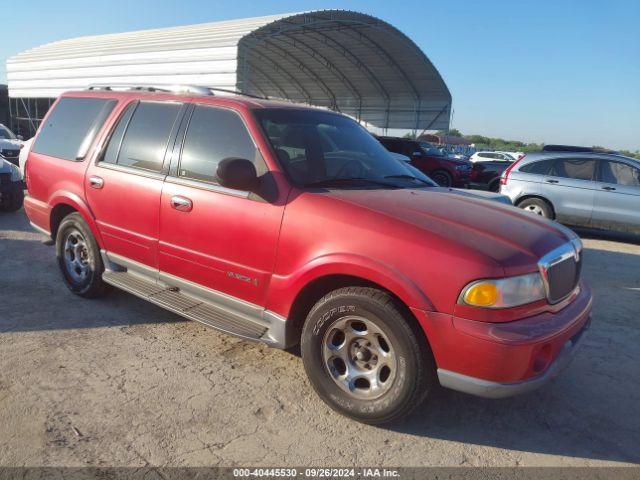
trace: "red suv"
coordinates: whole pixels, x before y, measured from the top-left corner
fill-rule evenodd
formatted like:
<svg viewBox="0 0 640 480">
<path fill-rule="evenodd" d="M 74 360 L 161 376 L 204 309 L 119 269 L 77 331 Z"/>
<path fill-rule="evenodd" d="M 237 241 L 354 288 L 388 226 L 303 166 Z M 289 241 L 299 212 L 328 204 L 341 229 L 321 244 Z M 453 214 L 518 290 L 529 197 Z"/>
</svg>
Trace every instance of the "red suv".
<svg viewBox="0 0 640 480">
<path fill-rule="evenodd" d="M 65 93 L 53 106 L 39 129 L 26 163 L 27 198 L 24 206 L 33 226 L 54 238 L 63 280 L 73 293 L 90 299 L 103 293 L 110 284 L 185 317 L 238 336 L 286 349 L 300 343 L 304 366 L 315 390 L 333 409 L 367 423 L 382 423 L 398 418 L 416 406 L 438 385 L 493 398 L 529 391 L 551 379 L 572 358 L 588 327 L 592 300 L 590 289 L 580 281 L 581 242 L 571 230 L 503 204 L 465 197 L 436 187 L 418 171 L 394 159 L 373 136 L 350 118 L 325 110 L 235 95 L 137 89 L 102 89 Z"/>
<path fill-rule="evenodd" d="M 386 149 L 392 152 L 403 155 L 408 158 L 410 164 L 427 175 L 440 186 L 445 187 L 460 187 L 467 188 L 471 180 L 472 164 L 467 160 L 463 160 L 449 157 L 440 150 L 426 143 L 406 138 L 392 137 L 377 137 Z"/>
</svg>

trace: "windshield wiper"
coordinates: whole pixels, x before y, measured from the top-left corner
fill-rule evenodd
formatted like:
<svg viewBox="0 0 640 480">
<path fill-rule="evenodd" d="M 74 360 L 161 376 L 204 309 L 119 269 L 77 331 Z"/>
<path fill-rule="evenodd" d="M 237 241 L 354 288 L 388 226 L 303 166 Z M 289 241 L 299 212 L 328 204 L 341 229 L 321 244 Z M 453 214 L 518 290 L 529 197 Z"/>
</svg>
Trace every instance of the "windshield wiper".
<svg viewBox="0 0 640 480">
<path fill-rule="evenodd" d="M 433 186 L 432 184 L 424 180 L 414 176 L 406 174 L 399 174 L 395 175 L 390 175 L 383 177 L 386 179 L 406 179 L 415 180 L 429 186 Z"/>
<path fill-rule="evenodd" d="M 304 187 L 327 187 L 347 184 L 356 184 L 361 183 L 394 188 L 401 188 L 401 187 L 392 183 L 384 182 L 372 179 L 360 177 L 348 177 L 344 178 L 334 178 L 324 179 L 319 181 L 311 182 L 304 184 Z"/>
</svg>

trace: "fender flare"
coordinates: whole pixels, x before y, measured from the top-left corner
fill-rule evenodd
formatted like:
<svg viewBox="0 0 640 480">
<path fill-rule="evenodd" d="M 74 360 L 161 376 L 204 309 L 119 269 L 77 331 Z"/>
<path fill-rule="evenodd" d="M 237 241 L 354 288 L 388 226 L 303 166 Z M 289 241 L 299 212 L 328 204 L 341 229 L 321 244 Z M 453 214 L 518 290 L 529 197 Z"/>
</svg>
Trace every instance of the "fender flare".
<svg viewBox="0 0 640 480">
<path fill-rule="evenodd" d="M 278 298 L 277 305 L 270 302 L 273 311 L 284 314 L 287 318 L 294 302 L 302 290 L 312 282 L 326 276 L 335 275 L 346 275 L 360 278 L 381 286 L 395 295 L 410 308 L 432 311 L 434 308 L 432 303 L 424 292 L 409 278 L 397 269 L 376 260 L 364 256 L 353 254 L 337 253 L 316 257 L 288 276 L 273 275 L 272 279 L 269 298 L 273 299 Z"/>
<path fill-rule="evenodd" d="M 67 205 L 75 209 L 83 218 L 89 227 L 99 246 L 103 246 L 103 241 L 93 215 L 89 207 L 83 199 L 75 193 L 67 191 L 56 191 L 50 198 L 48 203 L 51 205 L 50 224 L 50 229 L 53 234 L 53 226 L 51 225 L 52 215 L 55 208 L 60 205 Z"/>
</svg>

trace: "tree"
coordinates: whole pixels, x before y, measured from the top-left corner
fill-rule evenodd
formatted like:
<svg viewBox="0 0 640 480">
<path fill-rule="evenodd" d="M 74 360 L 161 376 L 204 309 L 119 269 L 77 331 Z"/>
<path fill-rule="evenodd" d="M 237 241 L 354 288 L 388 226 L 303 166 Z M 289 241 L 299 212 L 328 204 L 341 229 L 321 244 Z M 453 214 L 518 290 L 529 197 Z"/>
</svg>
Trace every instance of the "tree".
<svg viewBox="0 0 640 480">
<path fill-rule="evenodd" d="M 457 129 L 453 128 L 455 129 L 443 130 L 437 131 L 436 134 L 438 136 L 450 136 L 461 137 L 463 136 L 461 132 Z"/>
</svg>

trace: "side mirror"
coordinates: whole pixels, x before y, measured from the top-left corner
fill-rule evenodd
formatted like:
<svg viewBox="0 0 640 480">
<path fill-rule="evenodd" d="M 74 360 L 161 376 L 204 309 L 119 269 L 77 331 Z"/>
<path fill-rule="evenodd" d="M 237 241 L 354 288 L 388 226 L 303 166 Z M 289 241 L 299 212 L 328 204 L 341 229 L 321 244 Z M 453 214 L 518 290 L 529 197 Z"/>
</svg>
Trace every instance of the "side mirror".
<svg viewBox="0 0 640 480">
<path fill-rule="evenodd" d="M 232 189 L 252 192 L 257 189 L 259 182 L 256 169 L 253 163 L 246 159 L 232 157 L 224 159 L 218 164 L 217 171 L 217 176 L 220 183 L 223 187 Z"/>
<path fill-rule="evenodd" d="M 24 139 L 22 135 L 16 135 L 16 138 L 21 141 L 24 140 Z"/>
</svg>

